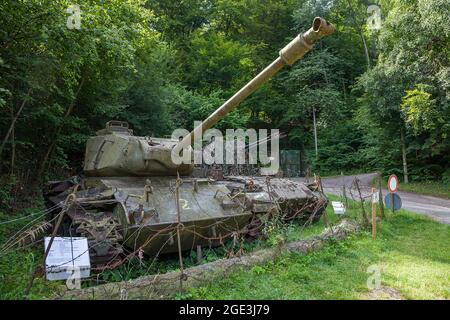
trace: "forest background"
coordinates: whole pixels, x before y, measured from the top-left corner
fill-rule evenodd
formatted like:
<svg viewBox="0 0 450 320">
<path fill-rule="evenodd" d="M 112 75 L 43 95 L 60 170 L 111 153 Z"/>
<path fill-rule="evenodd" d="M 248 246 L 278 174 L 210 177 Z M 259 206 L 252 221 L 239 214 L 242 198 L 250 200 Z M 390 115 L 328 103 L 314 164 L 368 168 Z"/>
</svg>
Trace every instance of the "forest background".
<svg viewBox="0 0 450 320">
<path fill-rule="evenodd" d="M 359 171 L 379 171 L 385 175 L 394 173 L 408 181 L 437 181 L 450 185 L 450 40 L 450 2 L 446 0 L 191 0 L 127 0 L 7 0 L 0 3 L 0 204 L 3 209 L 20 207 L 38 196 L 42 183 L 50 179 L 63 179 L 81 172 L 86 139 L 112 119 L 128 121 L 137 135 L 156 136 L 170 135 L 175 128 L 192 129 L 194 121 L 203 119 L 275 58 L 279 50 L 297 34 L 308 29 L 315 16 L 323 16 L 337 27 L 338 33 L 323 40 L 297 64 L 282 71 L 218 124 L 217 128 L 277 128 L 287 136 L 279 142 L 282 150 L 301 150 L 305 163 L 315 172 L 325 175 Z M 74 4 L 81 9 L 80 28 L 67 28 Z M 367 10 L 373 3 L 380 8 L 380 28 L 371 27 L 374 18 Z M 318 129 L 318 155 L 314 148 L 313 112 L 316 116 Z"/>
</svg>

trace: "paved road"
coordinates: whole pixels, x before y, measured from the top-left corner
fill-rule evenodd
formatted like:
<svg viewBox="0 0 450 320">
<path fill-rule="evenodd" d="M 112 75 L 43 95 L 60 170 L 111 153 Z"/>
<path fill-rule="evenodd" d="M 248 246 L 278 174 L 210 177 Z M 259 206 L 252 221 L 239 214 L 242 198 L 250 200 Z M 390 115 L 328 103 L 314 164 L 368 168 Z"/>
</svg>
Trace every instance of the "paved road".
<svg viewBox="0 0 450 320">
<path fill-rule="evenodd" d="M 398 193 L 402 199 L 403 207 L 406 210 L 429 216 L 435 220 L 450 225 L 450 200 L 430 196 L 426 196 L 408 192 L 399 191 Z M 341 195 L 343 185 L 345 184 L 347 190 L 347 194 L 349 197 L 349 191 L 356 176 L 361 182 L 363 196 L 369 195 L 371 191 L 370 185 L 373 179 L 377 177 L 376 173 L 360 175 L 331 178 L 323 178 L 323 186 L 325 192 L 337 195 Z M 387 190 L 383 189 L 383 196 L 387 194 Z M 305 178 L 299 178 L 295 180 L 305 181 Z M 352 193 L 355 193 L 354 188 Z"/>
</svg>

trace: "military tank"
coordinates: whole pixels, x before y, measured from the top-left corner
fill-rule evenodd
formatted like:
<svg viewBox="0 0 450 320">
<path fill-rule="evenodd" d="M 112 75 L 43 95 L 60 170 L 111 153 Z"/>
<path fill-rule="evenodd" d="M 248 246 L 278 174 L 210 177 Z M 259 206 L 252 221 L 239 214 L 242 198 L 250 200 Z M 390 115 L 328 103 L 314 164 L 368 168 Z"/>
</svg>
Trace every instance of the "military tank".
<svg viewBox="0 0 450 320">
<path fill-rule="evenodd" d="M 143 253 L 152 256 L 184 250 L 190 250 L 200 246 L 217 246 L 230 237 L 256 237 L 262 226 L 263 217 L 279 216 L 282 220 L 319 218 L 327 203 L 327 199 L 318 189 L 316 185 L 308 185 L 282 178 L 234 176 L 215 178 L 196 178 L 192 176 L 193 163 L 176 164 L 172 159 L 172 153 L 191 152 L 195 134 L 209 129 L 248 96 L 286 65 L 291 65 L 308 52 L 319 39 L 334 32 L 334 27 L 323 18 L 314 18 L 312 28 L 299 35 L 280 52 L 279 57 L 181 140 L 135 136 L 126 122 L 111 121 L 87 141 L 83 175 L 69 180 L 48 182 L 44 193 L 48 207 L 59 205 L 64 212 L 62 223 L 57 227 L 59 235 L 88 237 L 91 262 L 96 269 L 112 268 L 120 264 L 120 257 Z M 66 201 L 70 194 L 70 206 Z M 48 218 L 55 221 L 55 215 Z"/>
</svg>

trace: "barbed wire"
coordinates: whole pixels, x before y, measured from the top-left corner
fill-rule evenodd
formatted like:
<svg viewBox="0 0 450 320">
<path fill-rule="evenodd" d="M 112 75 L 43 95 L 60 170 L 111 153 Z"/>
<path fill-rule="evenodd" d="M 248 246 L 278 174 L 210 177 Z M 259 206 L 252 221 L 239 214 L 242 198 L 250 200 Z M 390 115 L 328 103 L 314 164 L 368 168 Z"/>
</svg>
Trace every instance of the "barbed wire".
<svg viewBox="0 0 450 320">
<path fill-rule="evenodd" d="M 13 235 L 6 240 L 0 250 L 0 257 L 2 257 L 14 251 L 21 250 L 21 247 L 17 248 L 16 249 L 6 253 L 4 252 L 10 249 L 15 245 L 17 244 L 17 239 L 20 239 L 20 235 L 27 234 L 25 233 L 33 227 L 29 227 L 28 229 L 24 230 L 24 229 L 29 226 L 34 222 L 38 223 L 36 222 L 43 216 L 40 216 L 29 223 L 23 227 Z M 50 223 L 49 224 L 58 218 L 60 213 L 58 213 L 58 214 L 46 223 Z M 28 248 L 32 245 L 27 245 Z M 52 210 L 48 212 L 49 213 L 55 209 Z M 16 240 L 16 242 L 13 241 Z"/>
<path fill-rule="evenodd" d="M 95 274 L 98 283 L 106 271 L 117 268 L 137 256 L 141 262 L 142 260 L 140 253 L 145 248 L 151 245 L 152 242 L 163 234 L 170 234 L 179 227 L 181 231 L 193 234 L 191 251 L 196 243 L 196 237 L 210 241 L 218 242 L 225 252 L 224 257 L 231 257 L 242 253 L 244 237 L 249 231 L 259 231 L 264 227 L 263 223 L 253 228 L 249 228 L 248 224 L 244 227 L 237 230 L 233 226 L 239 227 L 239 222 L 236 216 L 232 216 L 219 220 L 205 226 L 191 225 L 185 225 L 183 222 L 171 224 L 161 229 L 152 228 L 144 224 L 137 225 L 132 233 L 127 234 L 125 239 L 119 244 L 125 254 L 125 258 L 115 259 L 122 255 L 117 252 L 110 261 L 104 266 L 98 269 L 92 268 L 93 271 L 101 271 Z M 312 222 L 320 210 L 326 202 L 322 200 L 317 202 L 314 207 L 314 202 L 307 201 L 303 203 L 298 202 L 292 203 L 285 199 L 275 195 L 268 180 L 267 187 L 267 191 L 271 197 L 271 200 L 278 209 L 278 217 L 286 221 L 291 221 L 297 218 L 304 218 L 308 211 L 312 210 L 307 221 L 300 227 L 300 233 Z M 51 272 L 54 269 L 68 264 L 74 261 L 97 246 L 108 241 L 107 239 L 88 246 L 86 250 L 75 257 L 72 250 L 72 259 L 57 265 L 49 266 L 47 272 Z M 158 250 L 149 264 L 145 263 L 146 273 L 148 273 L 154 265 L 162 252 L 171 240 L 170 235 L 160 246 Z M 206 236 L 201 230 L 212 228 L 216 226 L 219 230 L 219 235 Z M 150 233 L 139 247 L 137 242 L 144 228 Z M 63 202 L 61 202 L 41 212 L 45 213 L 40 216 L 53 211 Z M 125 245 L 129 240 L 134 239 L 134 247 L 130 252 Z M 194 200 L 202 212 L 207 213 L 200 204 L 196 196 L 194 194 Z M 130 229 L 130 225 L 116 230 L 121 232 Z M 40 239 L 26 246 L 36 245 L 44 239 Z M 78 206 L 87 212 L 85 208 L 79 203 L 75 201 L 74 204 Z M 223 241 L 230 238 L 231 248 Z M 60 211 L 51 221 L 55 220 L 63 210 Z M 168 188 L 174 193 L 173 185 Z M 5 252 L 0 250 L 0 257 Z M 220 231 L 225 231 L 225 234 L 221 234 Z M 238 247 L 238 252 L 233 250 Z M 36 212 L 33 216 L 39 215 Z M 85 279 L 91 279 L 91 277 Z"/>
<path fill-rule="evenodd" d="M 51 208 L 46 209 L 41 211 L 24 216 L 5 221 L 0 222 L 0 226 L 1 225 L 9 224 L 14 222 L 23 220 L 37 215 L 41 215 L 37 218 L 39 218 L 51 212 L 56 209 L 56 208 L 61 202 L 60 203 L 55 205 Z"/>
</svg>

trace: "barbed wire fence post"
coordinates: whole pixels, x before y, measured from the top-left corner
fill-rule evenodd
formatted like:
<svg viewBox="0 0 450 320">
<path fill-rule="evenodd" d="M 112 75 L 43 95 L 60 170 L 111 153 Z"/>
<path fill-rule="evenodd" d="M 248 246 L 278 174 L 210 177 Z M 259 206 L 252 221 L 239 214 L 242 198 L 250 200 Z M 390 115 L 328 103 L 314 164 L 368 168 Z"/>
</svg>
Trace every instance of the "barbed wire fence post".
<svg viewBox="0 0 450 320">
<path fill-rule="evenodd" d="M 379 198 L 380 214 L 381 218 L 384 218 L 384 204 L 383 200 L 382 185 L 382 178 L 381 173 L 379 173 L 378 178 L 378 184 L 379 194 Z"/>
<path fill-rule="evenodd" d="M 180 178 L 179 174 L 177 173 L 178 176 L 176 181 L 175 190 L 175 195 L 177 214 L 177 232 L 178 252 L 179 256 L 180 272 L 180 292 L 184 291 L 183 290 L 184 271 L 183 264 L 181 245 L 181 237 L 180 233 L 181 225 L 181 213 L 179 197 L 179 188 L 182 183 L 182 181 Z"/>
<path fill-rule="evenodd" d="M 317 183 L 322 194 L 325 195 L 322 183 L 322 180 L 320 176 L 317 176 Z M 328 221 L 327 217 L 326 208 L 323 213 L 323 218 L 325 227 L 328 227 Z"/>
<path fill-rule="evenodd" d="M 357 189 L 360 200 L 362 212 L 364 223 L 364 225 L 367 227 L 369 225 L 369 221 L 365 210 L 364 203 L 364 198 L 362 197 L 361 190 L 359 183 L 359 179 L 357 178 L 355 178 L 354 183 Z"/>
<path fill-rule="evenodd" d="M 36 266 L 25 291 L 25 298 L 29 295 L 35 279 L 41 271 L 45 276 L 46 268 L 46 261 L 51 248 L 60 226 L 66 213 L 76 198 L 75 194 L 78 188 L 78 185 L 76 185 L 71 193 L 67 197 L 64 204 L 54 228 L 50 239 L 44 254 L 42 266 Z"/>
<path fill-rule="evenodd" d="M 348 199 L 347 195 L 345 179 L 343 171 L 341 171 L 342 182 L 343 186 L 342 195 L 344 199 L 346 208 L 348 209 Z"/>
<path fill-rule="evenodd" d="M 372 234 L 373 240 L 376 240 L 377 228 L 377 218 L 376 205 L 377 207 L 376 200 L 376 189 L 374 188 L 372 188 L 372 196 L 371 200 L 372 212 Z"/>
</svg>

